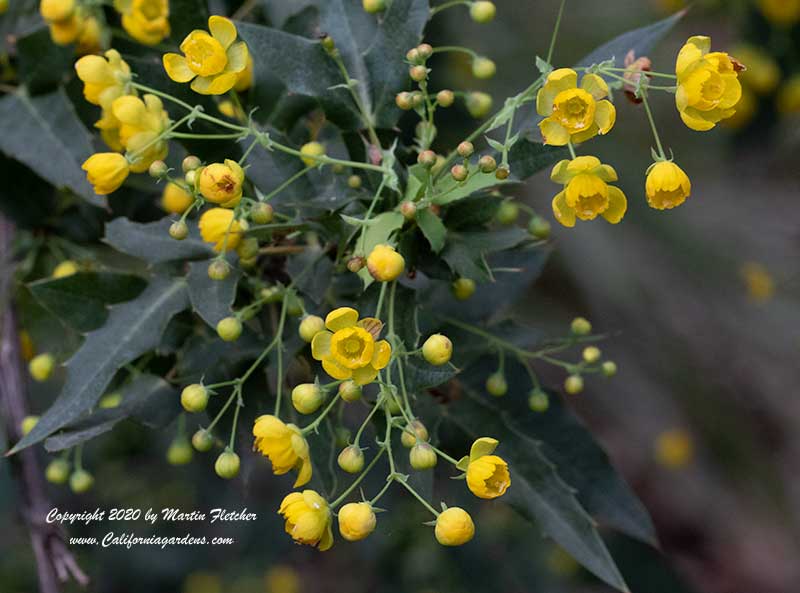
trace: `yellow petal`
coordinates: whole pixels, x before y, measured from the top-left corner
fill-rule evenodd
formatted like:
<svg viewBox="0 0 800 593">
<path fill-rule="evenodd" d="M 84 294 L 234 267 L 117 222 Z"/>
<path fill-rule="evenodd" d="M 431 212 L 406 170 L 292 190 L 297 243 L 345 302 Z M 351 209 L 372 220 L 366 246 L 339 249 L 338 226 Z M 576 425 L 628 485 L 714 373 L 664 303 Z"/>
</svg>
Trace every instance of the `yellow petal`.
<svg viewBox="0 0 800 593">
<path fill-rule="evenodd" d="M 607 183 L 617 181 L 618 177 L 615 169 L 611 166 L 606 164 L 602 164 L 595 168 L 592 173 Z"/>
<path fill-rule="evenodd" d="M 145 122 L 147 115 L 146 107 L 143 101 L 134 96 L 127 95 L 117 98 L 112 104 L 112 113 L 119 121 L 130 126 L 134 126 L 137 128 L 146 128 Z"/>
<path fill-rule="evenodd" d="M 471 462 L 472 462 L 481 457 L 492 454 L 499 444 L 497 439 L 490 437 L 480 437 L 474 441 L 471 447 L 469 457 Z"/>
<path fill-rule="evenodd" d="M 169 78 L 176 82 L 185 83 L 191 80 L 195 77 L 195 73 L 189 68 L 185 57 L 175 53 L 165 53 L 162 59 L 163 65 Z"/>
<path fill-rule="evenodd" d="M 310 459 L 302 459 L 297 477 L 293 487 L 296 488 L 302 486 L 306 484 L 311 480 L 313 468 Z"/>
<path fill-rule="evenodd" d="M 570 139 L 570 135 L 567 129 L 562 126 L 551 118 L 548 118 L 541 121 L 539 125 L 543 140 L 543 143 L 547 145 L 560 146 L 567 145 Z"/>
<path fill-rule="evenodd" d="M 687 42 L 681 49 L 678 55 L 676 63 L 676 73 L 680 78 L 688 68 L 709 52 L 711 44 L 711 38 L 704 36 L 695 36 L 690 38 Z"/>
<path fill-rule="evenodd" d="M 220 95 L 226 93 L 233 87 L 237 80 L 238 76 L 236 72 L 224 72 L 218 75 L 206 77 L 199 76 L 192 81 L 191 88 L 197 93 L 205 95 Z"/>
<path fill-rule="evenodd" d="M 566 192 L 562 191 L 553 199 L 552 206 L 554 215 L 559 222 L 564 226 L 569 227 L 575 227 L 576 218 L 574 210 L 567 205 L 566 200 Z"/>
<path fill-rule="evenodd" d="M 549 74 L 547 79 L 543 87 L 537 95 L 537 112 L 541 115 L 546 117 L 552 114 L 555 97 L 562 91 L 571 89 L 577 87 L 577 74 L 574 70 L 567 68 L 564 68 L 555 70 Z"/>
<path fill-rule="evenodd" d="M 596 136 L 599 132 L 599 128 L 597 123 L 593 122 L 587 129 L 580 132 L 575 133 L 571 135 L 571 141 L 575 144 L 580 144 L 587 141 Z"/>
<path fill-rule="evenodd" d="M 248 50 L 247 45 L 243 42 L 238 42 L 229 47 L 226 52 L 228 63 L 225 70 L 238 73 L 242 72 L 246 68 L 248 59 Z"/>
<path fill-rule="evenodd" d="M 331 548 L 334 540 L 331 526 L 332 525 L 328 524 L 322 538 L 319 543 L 318 548 L 321 551 L 325 551 Z"/>
<path fill-rule="evenodd" d="M 211 35 L 226 49 L 231 46 L 236 39 L 237 35 L 237 31 L 235 26 L 232 21 L 224 17 L 216 15 L 209 17 L 208 24 Z"/>
<path fill-rule="evenodd" d="M 328 329 L 334 332 L 356 325 L 358 318 L 358 311 L 349 307 L 340 307 L 330 312 L 326 317 L 325 324 Z"/>
<path fill-rule="evenodd" d="M 707 131 L 712 129 L 715 127 L 715 123 L 694 117 L 685 111 L 681 111 L 680 114 L 682 121 L 691 129 L 697 131 Z"/>
<path fill-rule="evenodd" d="M 384 368 L 388 365 L 391 355 L 391 347 L 388 341 L 384 340 L 375 343 L 374 352 L 370 364 L 372 366 L 379 370 Z"/>
<path fill-rule="evenodd" d="M 609 89 L 605 80 L 597 74 L 591 73 L 584 75 L 581 84 L 581 88 L 590 93 L 597 102 L 609 95 Z"/>
<path fill-rule="evenodd" d="M 566 159 L 558 162 L 553 168 L 551 172 L 551 180 L 556 183 L 566 185 L 573 176 L 569 170 L 570 161 Z"/>
<path fill-rule="evenodd" d="M 609 186 L 608 191 L 608 208 L 601 214 L 609 223 L 616 224 L 621 221 L 624 216 L 627 209 L 627 199 L 623 192 L 618 188 L 613 186 Z"/>
<path fill-rule="evenodd" d="M 327 357 L 322 360 L 323 369 L 333 378 L 337 380 L 345 380 L 351 378 L 352 374 L 351 370 L 343 367 L 338 364 L 330 357 Z"/>
<path fill-rule="evenodd" d="M 719 109 L 728 109 L 733 107 L 738 104 L 742 94 L 742 86 L 735 74 L 729 74 L 722 77 L 725 84 L 725 90 L 719 105 Z"/>
<path fill-rule="evenodd" d="M 358 385 L 365 385 L 374 381 L 378 374 L 378 370 L 368 364 L 367 366 L 356 369 L 352 372 L 352 380 Z"/>
<path fill-rule="evenodd" d="M 599 129 L 599 134 L 603 135 L 609 132 L 614 125 L 616 120 L 616 110 L 613 104 L 610 101 L 604 100 L 597 103 L 595 115 L 595 122 Z"/>
<path fill-rule="evenodd" d="M 312 342 L 312 357 L 317 360 L 322 360 L 331 354 L 331 340 L 333 333 L 326 331 L 321 331 L 314 335 Z"/>
</svg>

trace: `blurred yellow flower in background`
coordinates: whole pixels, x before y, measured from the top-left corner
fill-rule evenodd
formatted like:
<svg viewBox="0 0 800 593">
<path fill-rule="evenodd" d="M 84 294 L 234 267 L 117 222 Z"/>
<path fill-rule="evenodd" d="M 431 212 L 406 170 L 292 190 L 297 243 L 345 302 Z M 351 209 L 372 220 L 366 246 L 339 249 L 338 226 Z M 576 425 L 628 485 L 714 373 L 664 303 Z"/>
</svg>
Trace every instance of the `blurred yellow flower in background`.
<svg viewBox="0 0 800 593">
<path fill-rule="evenodd" d="M 264 576 L 265 593 L 300 593 L 301 589 L 301 581 L 298 572 L 288 565 L 274 565 L 267 570 Z"/>
<path fill-rule="evenodd" d="M 772 276 L 764 265 L 757 262 L 750 261 L 743 264 L 740 270 L 740 275 L 745 285 L 748 297 L 752 302 L 761 303 L 767 302 L 773 298 L 775 290 L 774 281 Z"/>
<path fill-rule="evenodd" d="M 693 455 L 693 442 L 691 437 L 688 432 L 683 429 L 677 428 L 665 431 L 658 435 L 655 444 L 655 457 L 657 462 L 661 465 L 670 469 L 678 469 L 686 466 L 691 462 Z"/>
<path fill-rule="evenodd" d="M 788 27 L 793 25 L 800 21 L 800 0 L 757 0 L 759 8 L 764 17 L 773 24 L 784 27 Z"/>
</svg>

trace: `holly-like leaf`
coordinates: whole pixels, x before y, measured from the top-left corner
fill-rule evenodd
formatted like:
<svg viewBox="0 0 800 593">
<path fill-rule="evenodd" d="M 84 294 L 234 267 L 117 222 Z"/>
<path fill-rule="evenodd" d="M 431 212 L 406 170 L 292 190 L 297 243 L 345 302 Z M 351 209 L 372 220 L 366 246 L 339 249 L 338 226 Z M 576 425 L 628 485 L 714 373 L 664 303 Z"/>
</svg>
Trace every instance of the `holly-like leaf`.
<svg viewBox="0 0 800 593">
<path fill-rule="evenodd" d="M 299 254 L 289 257 L 287 261 L 287 271 L 294 280 L 297 287 L 300 291 L 318 305 L 322 303 L 333 279 L 334 263 L 318 249 L 310 248 Z"/>
<path fill-rule="evenodd" d="M 149 428 L 161 428 L 169 424 L 180 412 L 181 408 L 177 391 L 160 377 L 148 374 L 143 374 L 136 377 L 120 391 L 122 402 L 115 408 L 94 410 L 88 415 L 66 426 L 63 431 L 46 439 L 44 445 L 47 451 L 54 452 L 69 448 L 112 430 L 116 424 L 125 419 L 130 418 Z"/>
<path fill-rule="evenodd" d="M 34 93 L 53 88 L 63 81 L 67 74 L 71 70 L 74 59 L 72 47 L 59 45 L 52 42 L 48 27 L 42 26 L 19 38 L 17 42 L 17 53 L 19 60 L 19 70 L 20 78 L 30 92 Z"/>
<path fill-rule="evenodd" d="M 60 188 L 68 188 L 93 205 L 103 207 L 106 203 L 105 198 L 96 195 L 81 168 L 81 163 L 93 153 L 88 132 L 78 118 L 73 107 L 63 89 L 33 97 L 28 95 L 23 88 L 0 99 L 0 120 L 5 125 L 0 138 L 0 150 L 7 156 L 24 164 L 53 185 Z"/>
<path fill-rule="evenodd" d="M 473 439 L 490 434 L 501 442 L 497 453 L 508 462 L 513 481 L 504 499 L 529 520 L 535 521 L 542 531 L 561 545 L 570 555 L 605 582 L 621 591 L 628 591 L 627 587 L 600 535 L 594 522 L 575 496 L 575 492 L 562 478 L 551 461 L 545 456 L 540 443 L 510 426 L 504 413 L 467 388 L 462 399 L 445 408 L 445 415 Z"/>
<path fill-rule="evenodd" d="M 516 179 L 523 180 L 528 178 L 542 170 L 550 167 L 562 159 L 569 158 L 569 153 L 565 148 L 546 146 L 541 143 L 524 138 L 522 138 L 509 150 L 509 165 L 512 174 Z"/>
<path fill-rule="evenodd" d="M 430 208 L 426 208 L 417 210 L 415 219 L 425 237 L 428 241 L 434 253 L 440 252 L 444 246 L 447 230 L 440 217 L 433 213 Z"/>
<path fill-rule="evenodd" d="M 433 366 L 420 358 L 415 356 L 409 356 L 403 364 L 403 376 L 406 388 L 409 393 L 417 393 L 423 390 L 433 388 L 443 384 L 450 380 L 458 373 L 458 369 L 449 364 L 438 366 Z"/>
<path fill-rule="evenodd" d="M 150 223 L 138 223 L 125 218 L 121 217 L 107 223 L 104 241 L 119 251 L 138 258 L 152 264 L 178 260 L 197 259 L 207 259 L 213 256 L 214 252 L 210 244 L 203 242 L 195 225 L 189 224 L 190 233 L 186 239 L 179 241 L 171 238 L 169 234 L 169 228 L 173 222 L 168 218 Z"/>
<path fill-rule="evenodd" d="M 241 276 L 240 270 L 233 268 L 224 280 L 212 280 L 208 274 L 208 263 L 202 261 L 189 263 L 189 272 L 186 277 L 191 304 L 197 314 L 210 326 L 214 329 L 220 320 L 231 315 L 231 306 L 234 301 L 238 282 Z"/>
<path fill-rule="evenodd" d="M 31 431 L 16 444 L 11 453 L 17 452 L 39 442 L 80 417 L 95 405 L 120 367 L 130 362 L 158 345 L 162 333 L 172 317 L 189 306 L 188 290 L 184 278 L 155 277 L 139 297 L 111 309 L 107 323 L 101 328 L 87 335 L 82 346 L 66 363 L 67 377 L 60 395 Z"/>
<path fill-rule="evenodd" d="M 180 44 L 191 31 L 196 29 L 207 30 L 208 12 L 207 2 L 204 0 L 170 0 L 170 17 L 169 21 L 171 29 L 171 33 L 170 37 L 174 40 L 176 44 Z"/>
<path fill-rule="evenodd" d="M 109 272 L 81 272 L 61 278 L 49 278 L 30 283 L 28 288 L 41 305 L 76 330 L 83 333 L 97 329 L 104 324 L 108 316 L 107 306 L 129 300 L 137 296 L 145 287 L 146 281 L 138 276 Z"/>
<path fill-rule="evenodd" d="M 477 173 L 464 182 L 457 182 L 449 175 L 445 176 L 437 183 L 436 192 L 432 199 L 433 202 L 438 205 L 444 205 L 452 203 L 470 196 L 477 192 L 488 188 L 510 183 L 508 180 L 498 180 L 491 174 Z"/>
<path fill-rule="evenodd" d="M 513 228 L 505 230 L 497 231 L 449 232 L 446 245 L 441 256 L 458 276 L 472 279 L 478 282 L 486 282 L 493 278 L 485 258 L 487 254 L 507 250 L 530 238 L 525 230 L 518 228 Z"/>
</svg>

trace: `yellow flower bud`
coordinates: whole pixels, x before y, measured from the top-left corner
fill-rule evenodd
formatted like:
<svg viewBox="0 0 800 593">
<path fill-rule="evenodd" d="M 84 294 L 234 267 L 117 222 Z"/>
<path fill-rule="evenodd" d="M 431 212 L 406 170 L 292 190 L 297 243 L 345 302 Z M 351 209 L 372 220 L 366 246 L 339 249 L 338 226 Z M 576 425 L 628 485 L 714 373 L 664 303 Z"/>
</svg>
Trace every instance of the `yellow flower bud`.
<svg viewBox="0 0 800 593">
<path fill-rule="evenodd" d="M 325 330 L 325 322 L 321 317 L 314 315 L 307 315 L 302 320 L 299 326 L 299 335 L 303 341 L 310 343 L 318 332 Z"/>
<path fill-rule="evenodd" d="M 301 154 L 305 156 L 301 159 L 307 167 L 312 167 L 319 164 L 319 160 L 310 157 L 319 157 L 325 155 L 325 148 L 321 143 L 313 141 L 315 142 L 310 142 L 303 145 L 300 150 Z"/>
<path fill-rule="evenodd" d="M 182 214 L 194 203 L 194 199 L 191 193 L 176 183 L 170 182 L 166 184 L 162 193 L 161 203 L 161 207 L 167 212 L 175 214 Z"/>
<path fill-rule="evenodd" d="M 483 455 L 469 462 L 466 474 L 466 479 L 469 490 L 477 497 L 485 499 L 492 499 L 502 496 L 511 484 L 511 480 L 507 463 L 497 455 Z"/>
<path fill-rule="evenodd" d="M 576 395 L 583 391 L 584 385 L 583 378 L 579 375 L 571 375 L 566 378 L 564 384 L 564 388 L 566 392 L 571 395 Z"/>
<path fill-rule="evenodd" d="M 201 170 L 198 185 L 200 193 L 209 201 L 227 208 L 232 208 L 239 204 L 242 196 L 242 186 L 245 176 L 242 167 L 235 161 L 227 159 L 222 163 L 215 163 L 208 165 Z"/>
<path fill-rule="evenodd" d="M 45 382 L 50 378 L 55 366 L 55 359 L 52 354 L 44 353 L 33 358 L 29 364 L 29 373 L 33 379 L 39 382 Z"/>
<path fill-rule="evenodd" d="M 476 285 L 473 279 L 466 278 L 460 278 L 452 283 L 452 290 L 456 299 L 462 301 L 468 300 L 474 293 L 476 289 Z"/>
<path fill-rule="evenodd" d="M 200 452 L 207 452 L 214 446 L 214 438 L 208 430 L 204 429 L 198 429 L 192 437 L 191 442 L 194 449 Z"/>
<path fill-rule="evenodd" d="M 610 377 L 614 376 L 617 372 L 617 366 L 615 362 L 611 361 L 606 361 L 602 363 L 601 369 L 603 373 L 606 377 Z"/>
<path fill-rule="evenodd" d="M 416 419 L 409 424 L 405 426 L 401 435 L 401 444 L 407 448 L 410 448 L 416 445 L 420 441 L 427 441 L 429 437 L 429 434 L 424 424 L 420 420 Z"/>
<path fill-rule="evenodd" d="M 376 517 L 371 505 L 367 502 L 362 502 L 358 503 L 349 503 L 343 506 L 338 513 L 339 531 L 343 538 L 349 541 L 358 541 L 364 539 L 372 533 L 376 526 Z"/>
<path fill-rule="evenodd" d="M 498 397 L 506 395 L 508 388 L 506 380 L 503 374 L 498 372 L 488 376 L 486 383 L 486 389 L 489 394 Z"/>
<path fill-rule="evenodd" d="M 800 0 L 757 0 L 758 6 L 765 18 L 773 24 L 783 27 L 789 27 L 800 21 Z"/>
<path fill-rule="evenodd" d="M 55 279 L 67 277 L 73 275 L 79 271 L 79 267 L 76 261 L 70 260 L 64 260 L 56 266 L 50 276 Z"/>
<path fill-rule="evenodd" d="M 321 406 L 324 401 L 325 397 L 324 393 L 318 385 L 311 383 L 297 385 L 292 391 L 292 402 L 295 409 L 302 414 L 311 414 L 317 410 Z"/>
<path fill-rule="evenodd" d="M 482 0 L 471 3 L 470 9 L 470 15 L 473 21 L 483 24 L 490 22 L 495 18 L 496 12 L 496 7 L 493 2 Z"/>
<path fill-rule="evenodd" d="M 224 208 L 213 208 L 203 213 L 199 221 L 199 227 L 203 241 L 214 244 L 214 251 L 221 252 L 235 249 L 241 240 L 241 226 L 238 221 L 234 220 L 234 211 Z"/>
<path fill-rule="evenodd" d="M 77 40 L 77 46 L 76 50 L 79 55 L 84 55 L 99 52 L 101 49 L 103 41 L 103 30 L 98 19 L 93 16 L 84 19 L 82 30 Z"/>
<path fill-rule="evenodd" d="M 422 350 L 423 356 L 427 362 L 435 366 L 440 366 L 445 364 L 450 361 L 452 354 L 453 346 L 451 340 L 442 334 L 434 334 L 429 337 L 423 345 Z"/>
<path fill-rule="evenodd" d="M 546 393 L 535 388 L 531 393 L 528 401 L 530 409 L 535 412 L 545 412 L 549 407 L 549 399 Z"/>
<path fill-rule="evenodd" d="M 170 237 L 176 240 L 183 240 L 187 237 L 189 232 L 188 226 L 183 220 L 179 220 L 174 222 L 170 225 L 169 232 Z"/>
<path fill-rule="evenodd" d="M 500 224 L 508 226 L 514 223 L 518 219 L 519 213 L 519 206 L 511 200 L 504 200 L 501 204 L 496 213 L 496 219 Z"/>
<path fill-rule="evenodd" d="M 653 208 L 661 210 L 674 208 L 680 205 L 691 195 L 691 183 L 688 177 L 682 169 L 674 163 L 669 161 L 660 161 L 651 167 L 647 176 L 646 185 L 646 192 L 648 204 Z"/>
<path fill-rule="evenodd" d="M 476 79 L 490 79 L 496 74 L 496 65 L 491 59 L 484 57 L 478 57 L 473 60 L 472 65 L 472 72 Z"/>
<path fill-rule="evenodd" d="M 577 317 L 572 320 L 571 325 L 571 331 L 574 335 L 581 336 L 589 335 L 592 330 L 592 326 L 590 322 L 586 319 L 582 317 Z"/>
<path fill-rule="evenodd" d="M 68 45 L 77 41 L 83 29 L 83 21 L 76 12 L 65 20 L 49 22 L 49 30 L 52 41 L 58 45 Z"/>
<path fill-rule="evenodd" d="M 493 102 L 491 96 L 482 92 L 472 92 L 467 95 L 466 102 L 466 106 L 468 111 L 472 117 L 478 119 L 486 117 L 489 113 L 492 107 Z"/>
<path fill-rule="evenodd" d="M 254 223 L 261 225 L 270 223 L 273 219 L 274 212 L 273 208 L 270 204 L 263 202 L 259 202 L 253 206 L 250 213 L 251 219 Z"/>
<path fill-rule="evenodd" d="M 35 349 L 29 333 L 25 330 L 19 330 L 19 339 L 20 353 L 23 359 L 28 363 L 35 355 Z"/>
<path fill-rule="evenodd" d="M 362 395 L 362 388 L 352 380 L 347 380 L 340 384 L 338 390 L 342 400 L 349 403 L 359 400 Z"/>
<path fill-rule="evenodd" d="M 384 11 L 386 8 L 386 0 L 362 0 L 362 5 L 364 10 L 368 13 L 373 14 Z"/>
<path fill-rule="evenodd" d="M 75 10 L 75 0 L 41 0 L 39 7 L 40 14 L 45 21 L 52 22 L 63 21 L 70 18 L 73 14 Z"/>
<path fill-rule="evenodd" d="M 346 472 L 351 474 L 355 474 L 361 471 L 364 466 L 364 457 L 363 453 L 359 447 L 355 445 L 350 445 L 342 450 L 338 456 L 337 461 L 340 468 Z"/>
<path fill-rule="evenodd" d="M 437 516 L 435 528 L 435 537 L 440 544 L 446 546 L 457 546 L 462 545 L 468 542 L 473 538 L 475 531 L 473 520 L 468 513 L 459 507 L 450 507 Z"/>
<path fill-rule="evenodd" d="M 242 332 L 242 324 L 236 317 L 226 317 L 219 321 L 216 327 L 217 333 L 222 340 L 228 342 L 236 341 L 240 336 Z"/>
<path fill-rule="evenodd" d="M 170 445 L 167 451 L 166 458 L 168 463 L 175 466 L 186 465 L 192 460 L 193 452 L 189 442 L 184 438 L 176 438 Z"/>
<path fill-rule="evenodd" d="M 435 451 L 429 443 L 425 442 L 419 442 L 412 447 L 409 453 L 409 459 L 411 467 L 416 470 L 422 471 L 431 469 L 437 465 L 438 457 Z"/>
<path fill-rule="evenodd" d="M 380 282 L 386 282 L 394 280 L 400 276 L 403 272 L 405 267 L 405 260 L 391 245 L 381 244 L 376 246 L 369 255 L 367 259 L 367 268 L 374 279 Z"/>
<path fill-rule="evenodd" d="M 208 402 L 209 396 L 208 390 L 202 384 L 191 384 L 183 389 L 181 395 L 181 404 L 186 411 L 193 413 L 198 413 L 205 410 Z"/>
<path fill-rule="evenodd" d="M 48 482 L 55 484 L 64 484 L 69 479 L 70 471 L 70 463 L 64 459 L 53 459 L 48 465 L 45 470 L 45 477 Z"/>
<path fill-rule="evenodd" d="M 96 153 L 89 157 L 82 165 L 82 169 L 86 171 L 88 180 L 94 187 L 95 192 L 100 195 L 106 195 L 111 193 L 120 187 L 130 173 L 130 167 L 128 162 L 122 154 L 108 152 L 110 153 Z"/>
<path fill-rule="evenodd" d="M 122 394 L 118 392 L 114 392 L 105 395 L 99 400 L 98 407 L 102 409 L 112 409 L 118 407 L 122 402 Z"/>
<path fill-rule="evenodd" d="M 34 427 L 38 422 L 40 417 L 36 415 L 29 415 L 24 417 L 20 425 L 20 429 L 23 436 L 28 434 Z"/>
<path fill-rule="evenodd" d="M 582 353 L 582 357 L 584 361 L 590 364 L 596 363 L 600 358 L 602 353 L 600 349 L 594 346 L 589 346 L 584 349 Z"/>
<path fill-rule="evenodd" d="M 72 473 L 69 479 L 69 484 L 71 489 L 74 493 L 79 494 L 88 491 L 93 486 L 94 480 L 93 476 L 88 471 L 81 469 Z"/>
<path fill-rule="evenodd" d="M 234 452 L 227 449 L 219 455 L 215 462 L 215 473 L 220 477 L 224 479 L 231 479 L 238 475 L 240 466 L 240 457 Z"/>
<path fill-rule="evenodd" d="M 220 259 L 214 259 L 209 265 L 207 271 L 209 278 L 213 280 L 219 281 L 223 280 L 229 276 L 231 268 L 227 261 Z"/>
</svg>

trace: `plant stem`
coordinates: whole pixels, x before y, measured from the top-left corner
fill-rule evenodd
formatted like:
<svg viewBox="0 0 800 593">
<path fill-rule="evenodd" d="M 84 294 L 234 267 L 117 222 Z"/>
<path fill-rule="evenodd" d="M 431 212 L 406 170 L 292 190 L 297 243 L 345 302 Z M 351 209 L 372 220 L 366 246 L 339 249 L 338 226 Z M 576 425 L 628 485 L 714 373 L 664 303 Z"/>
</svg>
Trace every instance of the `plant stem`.
<svg viewBox="0 0 800 593">
<path fill-rule="evenodd" d="M 555 47 L 556 42 L 560 27 L 565 6 L 567 0 L 561 0 L 558 14 L 552 36 L 546 60 L 548 64 L 551 62 Z"/>
<path fill-rule="evenodd" d="M 342 503 L 362 481 L 379 460 L 386 450 L 385 448 L 381 448 L 372 460 L 361 473 L 339 497 L 329 505 L 331 509 L 335 509 L 338 505 Z"/>
<path fill-rule="evenodd" d="M 650 124 L 661 159 L 666 160 L 666 157 L 650 107 L 647 92 L 648 91 L 644 90 L 641 94 L 646 113 Z"/>
</svg>

